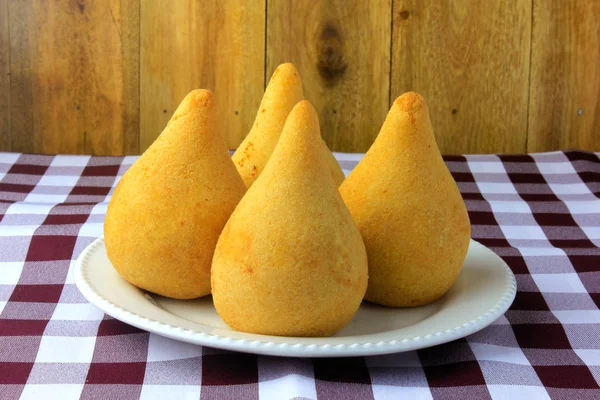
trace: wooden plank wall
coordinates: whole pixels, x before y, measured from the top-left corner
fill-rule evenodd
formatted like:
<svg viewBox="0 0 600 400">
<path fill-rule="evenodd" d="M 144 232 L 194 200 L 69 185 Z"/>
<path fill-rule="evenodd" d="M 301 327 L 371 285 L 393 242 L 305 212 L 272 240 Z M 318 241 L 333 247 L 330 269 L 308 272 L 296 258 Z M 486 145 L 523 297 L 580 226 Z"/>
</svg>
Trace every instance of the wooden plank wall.
<svg viewBox="0 0 600 400">
<path fill-rule="evenodd" d="M 223 132 L 231 149 L 236 147 L 251 127 L 266 82 L 279 63 L 290 61 L 298 67 L 304 83 L 305 97 L 313 102 L 319 113 L 323 136 L 332 150 L 365 152 L 371 144 L 394 98 L 407 90 L 417 90 L 428 99 L 438 142 L 443 153 L 516 153 L 577 148 L 600 152 L 600 0 L 372 0 L 292 1 L 278 0 L 109 0 L 98 2 L 82 0 L 0 0 L 0 151 L 96 154 L 138 154 L 152 144 L 187 91 L 201 87 L 215 91 Z"/>
</svg>

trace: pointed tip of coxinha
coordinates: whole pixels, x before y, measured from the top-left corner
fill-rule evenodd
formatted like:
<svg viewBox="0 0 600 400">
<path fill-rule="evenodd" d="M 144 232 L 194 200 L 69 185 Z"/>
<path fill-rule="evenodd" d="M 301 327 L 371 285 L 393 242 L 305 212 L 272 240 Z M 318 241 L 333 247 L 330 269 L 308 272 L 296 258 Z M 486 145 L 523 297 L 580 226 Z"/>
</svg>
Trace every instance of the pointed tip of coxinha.
<svg viewBox="0 0 600 400">
<path fill-rule="evenodd" d="M 364 159 L 379 158 L 384 154 L 388 155 L 395 154 L 401 158 L 390 158 L 388 162 L 399 162 L 403 159 L 424 159 L 433 157 L 437 160 L 441 160 L 441 154 L 437 145 L 426 100 L 420 94 L 413 92 L 407 92 L 397 98 L 393 103 L 389 111 L 378 135 L 372 146 L 365 155 Z"/>
<path fill-rule="evenodd" d="M 279 140 L 263 172 L 257 181 L 265 175 L 264 179 L 269 180 L 273 176 L 299 177 L 299 175 L 312 175 L 315 179 L 322 180 L 321 176 L 332 176 L 326 172 L 329 168 L 326 156 L 324 144 L 321 138 L 317 112 L 309 101 L 303 100 L 296 105 L 289 114 Z"/>
<path fill-rule="evenodd" d="M 304 146 L 316 146 L 321 140 L 318 116 L 312 104 L 307 100 L 303 100 L 296 104 L 288 116 L 279 141 L 281 145 L 290 144 L 295 145 L 301 148 Z"/>
<path fill-rule="evenodd" d="M 424 140 L 434 139 L 433 130 L 426 101 L 420 94 L 413 92 L 407 92 L 396 99 L 391 107 L 385 122 L 380 133 L 384 135 L 391 131 L 399 135 L 411 133 L 418 133 L 423 136 L 418 139 Z"/>
<path fill-rule="evenodd" d="M 425 100 L 421 95 L 415 92 L 407 92 L 400 96 L 394 101 L 393 108 L 400 110 L 409 114 L 414 114 L 422 109 L 427 107 Z"/>
<path fill-rule="evenodd" d="M 269 94 L 273 91 L 268 91 L 270 85 L 272 90 L 275 83 L 283 86 L 290 85 L 296 85 L 300 80 L 299 73 L 294 64 L 290 63 L 284 63 L 279 65 L 273 73 L 270 80 L 266 90 L 264 94 Z"/>
<path fill-rule="evenodd" d="M 274 72 L 265 91 L 252 128 L 244 140 L 237 149 L 232 158 L 239 172 L 247 187 L 251 186 L 264 168 L 276 145 L 288 115 L 294 106 L 303 99 L 303 91 L 300 76 L 294 65 L 290 63 L 280 64 Z"/>
<path fill-rule="evenodd" d="M 201 89 L 197 89 L 188 93 L 179 105 L 169 122 L 175 121 L 193 111 L 207 109 L 215 107 L 214 94 L 209 90 Z"/>
</svg>

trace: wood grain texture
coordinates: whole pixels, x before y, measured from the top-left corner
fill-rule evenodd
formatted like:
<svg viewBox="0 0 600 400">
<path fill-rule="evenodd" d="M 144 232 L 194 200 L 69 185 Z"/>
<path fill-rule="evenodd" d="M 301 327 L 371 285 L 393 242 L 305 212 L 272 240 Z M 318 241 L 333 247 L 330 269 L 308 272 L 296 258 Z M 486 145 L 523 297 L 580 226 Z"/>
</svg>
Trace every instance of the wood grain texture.
<svg viewBox="0 0 600 400">
<path fill-rule="evenodd" d="M 134 153 L 138 151 L 139 88 L 139 7 L 136 0 L 110 0 L 99 2 L 79 0 L 59 0 L 45 1 L 28 0 L 16 2 L 9 1 L 10 30 L 12 150 L 25 152 L 111 154 Z"/>
<path fill-rule="evenodd" d="M 534 0 L 533 23 L 528 151 L 533 152 L 573 148 L 600 151 L 600 1 L 595 0 L 585 1 L 570 0 L 558 1 L 546 1 Z"/>
<path fill-rule="evenodd" d="M 491 0 L 483 2 L 478 0 L 394 0 L 392 51 L 392 100 L 406 91 L 413 90 L 422 94 L 428 102 L 438 145 L 443 153 L 470 153 L 525 152 L 526 146 L 528 88 L 531 24 L 531 0 Z"/>
<path fill-rule="evenodd" d="M 253 122 L 264 88 L 264 44 L 265 2 L 256 0 L 241 2 L 230 0 L 223 1 L 181 0 L 141 0 L 141 121 L 140 142 L 142 151 L 152 143 L 164 128 L 175 109 L 188 92 L 198 88 L 209 89 L 214 92 L 220 117 L 221 127 L 230 148 L 235 148 L 247 134 Z"/>
<path fill-rule="evenodd" d="M 10 151 L 10 84 L 9 43 L 9 27 L 8 0 L 0 0 L 0 151 Z"/>
<path fill-rule="evenodd" d="M 379 0 L 368 2 L 359 0 L 337 1 L 304 1 L 268 0 L 267 43 L 267 80 L 276 68 L 282 62 L 292 62 L 298 68 L 303 82 L 305 98 L 312 102 L 319 114 L 322 136 L 333 151 L 366 151 L 374 140 L 385 118 L 389 104 L 390 42 L 391 0 Z"/>
</svg>

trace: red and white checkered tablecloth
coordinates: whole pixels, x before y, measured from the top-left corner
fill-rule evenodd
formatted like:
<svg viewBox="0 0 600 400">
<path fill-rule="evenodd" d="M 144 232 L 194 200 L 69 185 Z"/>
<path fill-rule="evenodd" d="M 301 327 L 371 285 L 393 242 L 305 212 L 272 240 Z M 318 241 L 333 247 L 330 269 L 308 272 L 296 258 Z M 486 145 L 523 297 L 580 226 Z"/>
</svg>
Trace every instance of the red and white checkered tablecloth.
<svg viewBox="0 0 600 400">
<path fill-rule="evenodd" d="M 489 327 L 466 338 L 433 348 L 384 356 L 343 359 L 293 359 L 234 353 L 182 343 L 144 332 L 106 316 L 83 298 L 73 283 L 74 260 L 86 246 L 101 234 L 108 199 L 120 176 L 135 161 L 135 157 L 52 156 L 0 153 L 0 399 L 125 399 L 141 397 L 145 399 L 343 399 L 454 398 L 533 399 L 554 398 L 573 399 L 600 398 L 600 154 L 572 151 L 509 156 L 483 155 L 445 157 L 448 165 L 457 181 L 471 216 L 473 238 L 498 253 L 514 271 L 518 284 L 518 295 L 509 311 Z M 350 171 L 362 155 L 336 154 L 344 170 Z"/>
</svg>

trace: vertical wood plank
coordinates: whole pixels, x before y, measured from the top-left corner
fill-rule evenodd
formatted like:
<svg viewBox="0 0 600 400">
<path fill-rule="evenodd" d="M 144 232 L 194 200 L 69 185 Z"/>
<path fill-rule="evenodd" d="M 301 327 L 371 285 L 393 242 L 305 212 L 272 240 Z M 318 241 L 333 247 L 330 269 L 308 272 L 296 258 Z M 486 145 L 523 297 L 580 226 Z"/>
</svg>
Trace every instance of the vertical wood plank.
<svg viewBox="0 0 600 400">
<path fill-rule="evenodd" d="M 525 152 L 526 148 L 529 64 L 531 27 L 531 0 L 491 0 L 483 2 L 478 0 L 394 0 L 392 52 L 392 100 L 406 91 L 413 90 L 422 94 L 428 102 L 438 145 L 443 153 Z"/>
<path fill-rule="evenodd" d="M 9 31 L 8 0 L 0 0 L 0 151 L 10 151 L 10 83 L 9 46 Z"/>
<path fill-rule="evenodd" d="M 12 150 L 25 152 L 111 154 L 136 153 L 138 149 L 139 115 L 139 6 L 136 0 L 115 0 L 96 2 L 81 0 L 28 0 L 17 2 L 10 1 L 11 100 Z"/>
<path fill-rule="evenodd" d="M 267 13 L 267 80 L 280 63 L 292 61 L 298 69 L 303 81 L 305 98 L 311 101 L 319 113 L 322 136 L 333 151 L 366 151 L 374 140 L 389 109 L 390 38 L 391 0 L 378 0 L 367 2 L 359 0 L 337 1 L 307 1 L 268 0 Z"/>
<path fill-rule="evenodd" d="M 529 126 L 528 151 L 533 152 L 573 148 L 600 151 L 600 1 L 578 1 L 574 0 L 554 1 L 543 1 L 535 0 L 534 5 Z"/>
<path fill-rule="evenodd" d="M 141 0 L 141 150 L 145 150 L 158 136 L 181 101 L 189 91 L 199 88 L 210 89 L 215 93 L 222 131 L 226 137 L 230 148 L 235 148 L 243 139 L 252 125 L 264 88 L 264 45 L 265 5 L 264 0 L 253 0 L 246 2 L 231 0 L 222 1 L 182 0 Z"/>
</svg>

